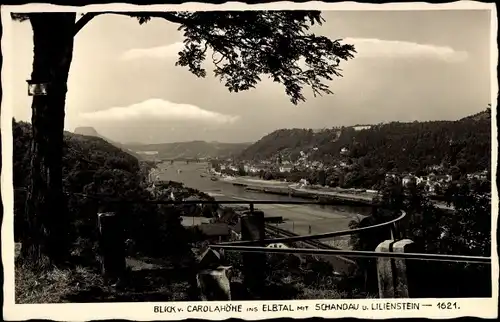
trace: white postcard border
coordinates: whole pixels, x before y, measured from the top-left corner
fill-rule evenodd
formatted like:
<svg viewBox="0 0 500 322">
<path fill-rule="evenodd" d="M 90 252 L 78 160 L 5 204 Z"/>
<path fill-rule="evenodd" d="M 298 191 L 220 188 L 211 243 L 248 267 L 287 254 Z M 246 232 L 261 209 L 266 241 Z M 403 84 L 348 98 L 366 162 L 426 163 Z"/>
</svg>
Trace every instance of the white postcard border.
<svg viewBox="0 0 500 322">
<path fill-rule="evenodd" d="M 191 10 L 222 10 L 293 9 L 337 10 L 432 10 L 453 9 L 457 10 L 484 9 L 491 10 L 491 99 L 493 115 L 496 115 L 498 86 L 497 67 L 498 62 L 497 33 L 497 14 L 495 4 L 469 1 L 460 1 L 442 4 L 416 3 L 367 4 L 352 2 L 332 3 L 314 2 L 303 3 L 283 2 L 251 5 L 235 2 L 218 5 L 191 2 L 180 5 L 155 5 L 141 6 L 126 4 L 91 5 L 83 7 L 60 6 L 47 4 L 31 4 L 16 6 L 2 6 L 2 24 L 4 29 L 2 40 L 2 54 L 4 58 L 1 75 L 3 91 L 1 115 L 2 153 L 1 191 L 4 210 L 2 229 L 2 258 L 4 270 L 4 318 L 8 320 L 45 319 L 64 321 L 80 321 L 104 319 L 160 320 L 175 320 L 189 318 L 200 318 L 210 320 L 218 320 L 228 318 L 240 318 L 248 320 L 289 317 L 298 318 L 320 317 L 331 318 L 349 317 L 381 319 L 401 317 L 450 318 L 466 316 L 486 318 L 498 317 L 498 257 L 495 251 L 492 255 L 492 287 L 493 297 L 489 299 L 391 299 L 337 300 L 252 301 L 210 302 L 128 303 L 66 304 L 14 304 L 14 241 L 13 236 L 12 131 L 12 98 L 9 92 L 9 81 L 12 69 L 8 63 L 12 54 L 9 50 L 9 43 L 12 36 L 11 31 L 10 12 L 25 12 L 72 11 L 83 12 L 109 10 L 120 11 Z M 492 250 L 497 250 L 496 230 L 498 218 L 498 191 L 494 180 L 492 180 Z M 496 118 L 492 116 L 492 177 L 496 179 L 497 149 L 497 127 Z M 380 310 L 372 308 L 385 303 L 409 303 L 420 306 L 420 310 Z M 347 305 L 348 310 L 315 310 L 316 305 L 331 304 L 337 303 Z M 272 308 L 272 305 L 289 305 L 295 311 L 263 312 L 265 306 Z M 193 306 L 202 307 L 200 312 L 192 312 Z M 214 311 L 218 306 L 220 311 L 204 313 L 204 309 Z M 445 307 L 456 307 L 449 310 Z M 175 308 L 176 312 L 170 312 Z"/>
</svg>

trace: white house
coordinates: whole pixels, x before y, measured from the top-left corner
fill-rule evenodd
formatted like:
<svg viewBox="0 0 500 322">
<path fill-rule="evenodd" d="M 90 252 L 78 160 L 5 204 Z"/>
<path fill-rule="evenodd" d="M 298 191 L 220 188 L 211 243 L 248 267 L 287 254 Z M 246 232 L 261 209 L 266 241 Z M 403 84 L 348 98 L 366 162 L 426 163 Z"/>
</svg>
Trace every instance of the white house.
<svg viewBox="0 0 500 322">
<path fill-rule="evenodd" d="M 289 248 L 289 247 L 282 243 L 272 243 L 274 244 L 270 244 L 266 247 L 271 248 Z"/>
<path fill-rule="evenodd" d="M 354 130 L 358 131 L 366 129 L 369 129 L 373 126 L 369 125 L 360 125 L 352 127 L 354 128 Z"/>
<path fill-rule="evenodd" d="M 387 173 L 386 174 L 386 178 L 396 178 L 396 174 L 391 172 Z M 341 166 L 343 166 L 342 164 L 344 163 L 342 161 Z"/>
<path fill-rule="evenodd" d="M 402 180 L 402 185 L 406 187 L 412 182 L 416 182 L 416 181 L 415 177 L 411 176 L 405 176 Z"/>
<path fill-rule="evenodd" d="M 281 166 L 280 168 L 279 166 L 279 171 L 282 173 L 289 172 L 293 169 L 292 168 L 291 166 Z"/>
</svg>

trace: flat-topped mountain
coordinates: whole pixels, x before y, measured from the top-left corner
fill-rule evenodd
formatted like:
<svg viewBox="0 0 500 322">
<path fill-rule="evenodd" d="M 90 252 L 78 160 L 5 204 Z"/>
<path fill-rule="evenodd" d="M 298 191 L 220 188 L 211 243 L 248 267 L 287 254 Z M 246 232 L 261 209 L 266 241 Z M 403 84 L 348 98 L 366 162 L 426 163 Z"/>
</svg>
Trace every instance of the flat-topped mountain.
<svg viewBox="0 0 500 322">
<path fill-rule="evenodd" d="M 93 127 L 76 127 L 74 131 L 75 134 L 77 134 L 89 136 L 93 136 L 100 137 L 106 139 L 100 135 Z"/>
<path fill-rule="evenodd" d="M 87 136 L 91 136 L 100 138 L 115 146 L 132 155 L 137 158 L 140 158 L 140 156 L 131 150 L 130 150 L 122 144 L 118 142 L 116 142 L 98 133 L 96 129 L 92 127 L 76 127 L 73 133 L 76 134 Z"/>
</svg>

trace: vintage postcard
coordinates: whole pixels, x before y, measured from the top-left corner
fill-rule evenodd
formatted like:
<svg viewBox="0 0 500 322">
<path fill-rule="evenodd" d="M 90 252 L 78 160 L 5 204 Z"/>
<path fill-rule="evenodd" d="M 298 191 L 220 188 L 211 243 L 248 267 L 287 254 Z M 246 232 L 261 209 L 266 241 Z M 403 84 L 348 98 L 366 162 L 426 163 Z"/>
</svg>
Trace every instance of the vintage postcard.
<svg viewBox="0 0 500 322">
<path fill-rule="evenodd" d="M 381 4 L 341 3 L 194 4 L 141 6 L 122 4 L 93 5 L 78 7 L 38 4 L 2 7 L 2 84 L 1 127 L 2 256 L 4 272 L 4 316 L 6 320 L 48 319 L 62 321 L 81 321 L 105 319 L 154 320 L 206 319 L 210 320 L 326 317 L 388 318 L 403 317 L 446 318 L 467 316 L 494 318 L 498 313 L 498 263 L 496 233 L 499 194 L 495 182 L 497 158 L 497 14 L 495 4 L 460 1 L 446 4 L 410 3 Z"/>
</svg>

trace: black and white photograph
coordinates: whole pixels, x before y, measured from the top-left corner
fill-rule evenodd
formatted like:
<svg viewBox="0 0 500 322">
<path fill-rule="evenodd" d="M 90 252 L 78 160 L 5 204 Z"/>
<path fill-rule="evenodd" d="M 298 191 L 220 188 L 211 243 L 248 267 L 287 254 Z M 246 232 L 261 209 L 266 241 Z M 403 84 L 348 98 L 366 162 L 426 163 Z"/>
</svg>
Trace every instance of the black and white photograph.
<svg viewBox="0 0 500 322">
<path fill-rule="evenodd" d="M 273 303 L 256 306 L 256 314 L 297 310 L 294 300 L 350 300 L 307 302 L 313 315 L 358 309 L 352 300 L 367 300 L 371 310 L 385 310 L 395 318 L 397 310 L 424 311 L 417 302 L 389 304 L 379 299 L 453 299 L 443 304 L 428 302 L 439 309 L 460 310 L 454 299 L 497 299 L 498 271 L 495 236 L 498 208 L 496 174 L 497 38 L 495 5 L 476 2 L 477 6 L 433 10 L 431 3 L 422 9 L 405 6 L 348 10 L 302 4 L 293 10 L 278 2 L 275 7 L 225 6 L 197 10 L 195 6 L 173 9 L 104 5 L 94 8 L 33 5 L 2 6 L 2 164 L 2 256 L 5 269 L 4 292 L 16 304 L 153 302 L 164 303 L 193 302 L 188 311 L 203 316 L 203 305 L 216 301 Z M 155 307 L 155 312 L 169 309 L 164 305 Z"/>
</svg>

